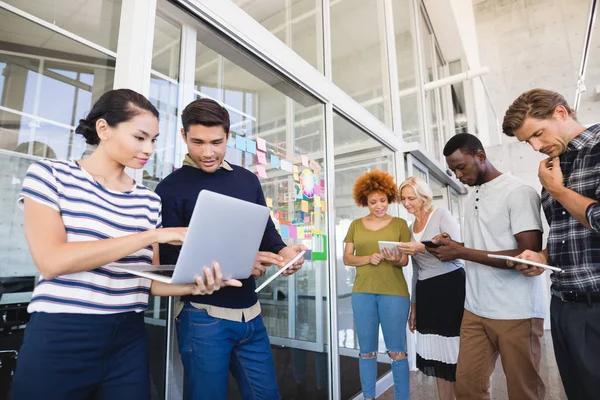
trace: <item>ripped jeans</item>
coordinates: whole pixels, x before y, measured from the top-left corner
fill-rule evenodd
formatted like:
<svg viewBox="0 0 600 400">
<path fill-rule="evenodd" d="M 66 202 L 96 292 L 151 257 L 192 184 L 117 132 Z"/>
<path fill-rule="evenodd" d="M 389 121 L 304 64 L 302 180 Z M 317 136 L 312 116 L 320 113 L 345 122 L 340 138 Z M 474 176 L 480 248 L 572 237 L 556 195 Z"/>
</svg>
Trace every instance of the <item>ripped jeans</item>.
<svg viewBox="0 0 600 400">
<path fill-rule="evenodd" d="M 395 389 L 395 400 L 409 400 L 409 371 L 408 360 L 406 356 L 406 332 L 410 301 L 409 297 L 363 293 L 352 293 L 352 306 L 360 350 L 359 364 L 361 384 L 364 398 L 376 398 L 377 360 L 376 355 L 378 350 L 379 336 L 379 324 L 381 326 L 386 347 L 391 360 L 392 370 Z"/>
</svg>

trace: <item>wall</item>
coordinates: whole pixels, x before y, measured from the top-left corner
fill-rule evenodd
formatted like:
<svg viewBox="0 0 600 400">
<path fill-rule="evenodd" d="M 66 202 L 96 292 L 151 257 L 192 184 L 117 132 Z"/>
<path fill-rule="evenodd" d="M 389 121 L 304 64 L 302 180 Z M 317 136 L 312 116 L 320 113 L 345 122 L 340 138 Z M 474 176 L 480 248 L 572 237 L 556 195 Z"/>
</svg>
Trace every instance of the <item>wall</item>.
<svg viewBox="0 0 600 400">
<path fill-rule="evenodd" d="M 494 104 L 502 120 L 506 109 L 515 98 L 523 92 L 535 87 L 541 87 L 557 91 L 563 94 L 570 103 L 574 100 L 576 85 L 589 9 L 590 0 L 476 0 L 474 4 L 475 23 L 479 41 L 479 51 L 482 65 L 490 66 L 490 73 L 484 77 Z M 591 59 L 590 66 L 595 61 Z"/>
</svg>

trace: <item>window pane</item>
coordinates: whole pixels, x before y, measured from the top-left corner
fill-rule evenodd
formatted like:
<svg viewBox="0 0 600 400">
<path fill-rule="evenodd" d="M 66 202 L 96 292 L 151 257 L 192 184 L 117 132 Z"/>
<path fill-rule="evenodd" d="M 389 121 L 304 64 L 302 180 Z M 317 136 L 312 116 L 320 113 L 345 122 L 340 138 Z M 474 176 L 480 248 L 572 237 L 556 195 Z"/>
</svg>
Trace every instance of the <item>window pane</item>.
<svg viewBox="0 0 600 400">
<path fill-rule="evenodd" d="M 418 114 L 422 112 L 420 105 L 419 107 L 418 93 L 400 98 L 402 133 L 403 139 L 407 142 L 417 142 L 422 143 L 421 127 Z"/>
<path fill-rule="evenodd" d="M 155 23 L 152 66 L 152 73 L 150 79 L 150 92 L 149 99 L 158 110 L 160 114 L 159 123 L 159 136 L 156 143 L 155 151 L 143 170 L 143 184 L 153 189 L 162 179 L 173 171 L 175 165 L 176 145 L 178 130 L 178 112 L 179 70 L 181 39 L 181 26 L 161 14 L 157 14 Z M 166 77 L 159 76 L 156 72 L 166 75 Z"/>
<path fill-rule="evenodd" d="M 296 395 L 301 387 L 304 398 L 314 398 L 328 387 L 327 376 L 327 312 L 328 274 L 326 250 L 327 233 L 326 214 L 327 207 L 324 156 L 324 105 L 308 94 L 229 42 L 206 26 L 198 24 L 195 62 L 194 93 L 196 98 L 209 97 L 220 102 L 229 112 L 231 125 L 229 142 L 225 159 L 231 164 L 243 167 L 258 175 L 275 226 L 286 243 L 304 244 L 312 250 L 312 257 L 306 260 L 302 269 L 291 277 L 275 280 L 259 293 L 263 319 L 271 341 L 278 377 L 272 377 L 278 381 L 281 395 L 285 397 Z M 174 346 L 171 369 L 174 373 L 172 389 L 178 399 L 184 391 L 179 355 Z M 293 359 L 293 380 L 283 375 L 290 363 Z M 265 278 L 256 279 L 259 285 L 277 269 L 270 267 Z"/>
<path fill-rule="evenodd" d="M 116 52 L 119 30 L 122 0 L 67 1 L 47 0 L 4 0 L 5 2 L 41 19 L 84 38 L 103 47 Z"/>
<path fill-rule="evenodd" d="M 155 24 L 152 59 L 152 69 L 161 73 L 177 81 L 179 73 L 179 60 L 181 36 L 181 26 L 158 14 Z"/>
<path fill-rule="evenodd" d="M 356 205 L 353 199 L 353 186 L 357 179 L 365 173 L 377 169 L 394 174 L 393 152 L 382 145 L 363 131 L 339 115 L 334 115 L 334 141 L 336 145 L 335 170 L 336 234 L 337 241 L 336 246 L 336 266 L 338 281 L 338 333 L 341 358 L 340 364 L 344 366 L 344 372 L 341 377 L 341 398 L 346 399 L 352 398 L 361 391 L 358 362 L 358 352 L 359 348 L 351 302 L 351 295 L 356 275 L 356 268 L 346 266 L 343 261 L 344 247 L 343 240 L 352 221 L 368 214 L 368 209 Z M 390 370 L 389 362 L 378 363 L 377 372 L 379 378 Z M 380 330 L 378 351 L 385 354 L 386 349 L 382 334 Z M 397 215 L 397 206 L 390 206 L 388 212 L 392 215 Z"/>
<path fill-rule="evenodd" d="M 383 31 L 385 25 L 380 8 L 383 2 L 375 0 L 346 0 L 338 2 L 331 2 L 330 10 L 331 18 L 331 36 L 332 70 L 334 83 L 367 109 L 386 125 L 391 126 L 391 107 L 384 63 L 385 48 L 383 39 L 385 35 Z"/>
<path fill-rule="evenodd" d="M 415 61 L 414 39 L 411 22 L 412 16 L 412 0 L 393 0 L 393 7 L 394 26 L 395 36 L 396 54 L 399 86 L 401 90 L 416 86 Z"/>
<path fill-rule="evenodd" d="M 297 0 L 289 2 L 278 0 L 235 0 L 236 4 L 278 38 L 319 71 L 323 73 L 323 45 L 322 10 L 321 1 L 309 0 Z"/>
<path fill-rule="evenodd" d="M 38 273 L 32 261 L 22 232 L 23 214 L 17 207 L 16 200 L 28 166 L 40 158 L 63 159 L 77 159 L 92 151 L 82 136 L 73 134 L 79 119 L 84 118 L 100 95 L 113 87 L 115 59 L 51 31 L 10 12 L 0 9 L 0 25 L 3 34 L 0 43 L 0 165 L 0 184 L 4 191 L 0 204 L 3 214 L 0 224 L 0 277 L 15 276 L 34 276 Z"/>
<path fill-rule="evenodd" d="M 421 14 L 420 22 L 422 39 L 423 41 L 423 52 L 425 72 L 425 82 L 429 82 L 434 80 L 433 49 L 434 44 L 433 41 L 433 37 L 424 16 Z"/>
</svg>

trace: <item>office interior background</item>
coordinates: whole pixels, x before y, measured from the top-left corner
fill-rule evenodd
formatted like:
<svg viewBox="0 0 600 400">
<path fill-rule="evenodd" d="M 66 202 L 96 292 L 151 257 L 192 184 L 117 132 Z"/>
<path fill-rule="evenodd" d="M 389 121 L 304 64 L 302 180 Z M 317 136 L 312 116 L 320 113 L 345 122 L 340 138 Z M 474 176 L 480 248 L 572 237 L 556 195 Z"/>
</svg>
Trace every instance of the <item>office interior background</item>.
<svg viewBox="0 0 600 400">
<path fill-rule="evenodd" d="M 73 129 L 105 90 L 127 87 L 146 95 L 160 111 L 160 135 L 155 154 L 143 170 L 131 172 L 134 179 L 152 188 L 182 163 L 186 150 L 179 136 L 181 109 L 194 99 L 206 97 L 219 101 L 231 114 L 231 136 L 226 159 L 258 174 L 275 224 L 287 243 L 303 243 L 314 251 L 298 274 L 277 280 L 259 295 L 271 341 L 282 398 L 362 399 L 358 374 L 358 344 L 354 329 L 350 298 L 355 271 L 342 263 L 343 238 L 351 221 L 366 214 L 352 201 L 352 187 L 357 177 L 375 168 L 391 173 L 399 183 L 407 176 L 423 177 L 434 190 L 434 206 L 448 209 L 460 224 L 461 202 L 468 190 L 448 171 L 442 153 L 444 143 L 455 133 L 469 132 L 479 136 L 499 170 L 519 176 L 537 188 L 537 156 L 526 146 L 502 136 L 500 124 L 505 109 L 519 93 L 537 86 L 560 91 L 577 108 L 580 121 L 586 125 L 597 122 L 600 103 L 600 49 L 600 35 L 594 26 L 595 0 L 63 0 L 0 0 L 0 312 L 5 316 L 0 323 L 0 388 L 6 387 L 27 318 L 26 309 L 37 274 L 23 234 L 23 215 L 15 203 L 27 167 L 39 158 L 78 159 L 93 151 Z M 150 336 L 153 399 L 182 399 L 183 377 L 172 323 L 174 298 L 152 298 L 145 318 Z M 378 394 L 392 386 L 389 361 L 381 338 L 378 373 Z M 414 370 L 414 338 L 409 332 L 409 357 Z M 401 206 L 394 205 L 389 212 L 410 220 Z M 238 398 L 234 384 L 230 384 L 230 398 Z M 410 266 L 404 274 L 411 281 Z"/>
</svg>

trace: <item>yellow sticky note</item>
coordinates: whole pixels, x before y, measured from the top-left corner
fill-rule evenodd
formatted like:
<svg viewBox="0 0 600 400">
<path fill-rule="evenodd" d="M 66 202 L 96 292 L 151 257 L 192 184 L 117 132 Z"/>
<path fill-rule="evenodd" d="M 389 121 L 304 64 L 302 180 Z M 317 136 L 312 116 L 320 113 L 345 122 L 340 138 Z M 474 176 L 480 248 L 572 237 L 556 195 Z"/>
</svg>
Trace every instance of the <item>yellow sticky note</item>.
<svg viewBox="0 0 600 400">
<path fill-rule="evenodd" d="M 273 200 L 270 198 L 266 198 L 266 203 L 267 207 L 272 207 L 273 205 Z"/>
<path fill-rule="evenodd" d="M 297 236 L 299 239 L 303 239 L 305 238 L 305 234 L 304 227 L 297 227 Z"/>
<path fill-rule="evenodd" d="M 317 207 L 321 207 L 321 200 L 320 196 L 314 196 L 314 206 Z"/>
<path fill-rule="evenodd" d="M 322 201 L 321 204 L 321 210 L 322 212 L 326 212 L 327 208 L 326 206 L 326 202 L 324 201 Z"/>
<path fill-rule="evenodd" d="M 294 172 L 293 174 L 293 178 L 295 181 L 299 181 L 299 178 L 298 173 Z"/>
<path fill-rule="evenodd" d="M 306 212 L 308 212 L 308 201 L 304 200 L 302 200 L 301 203 L 301 211 Z"/>
</svg>

